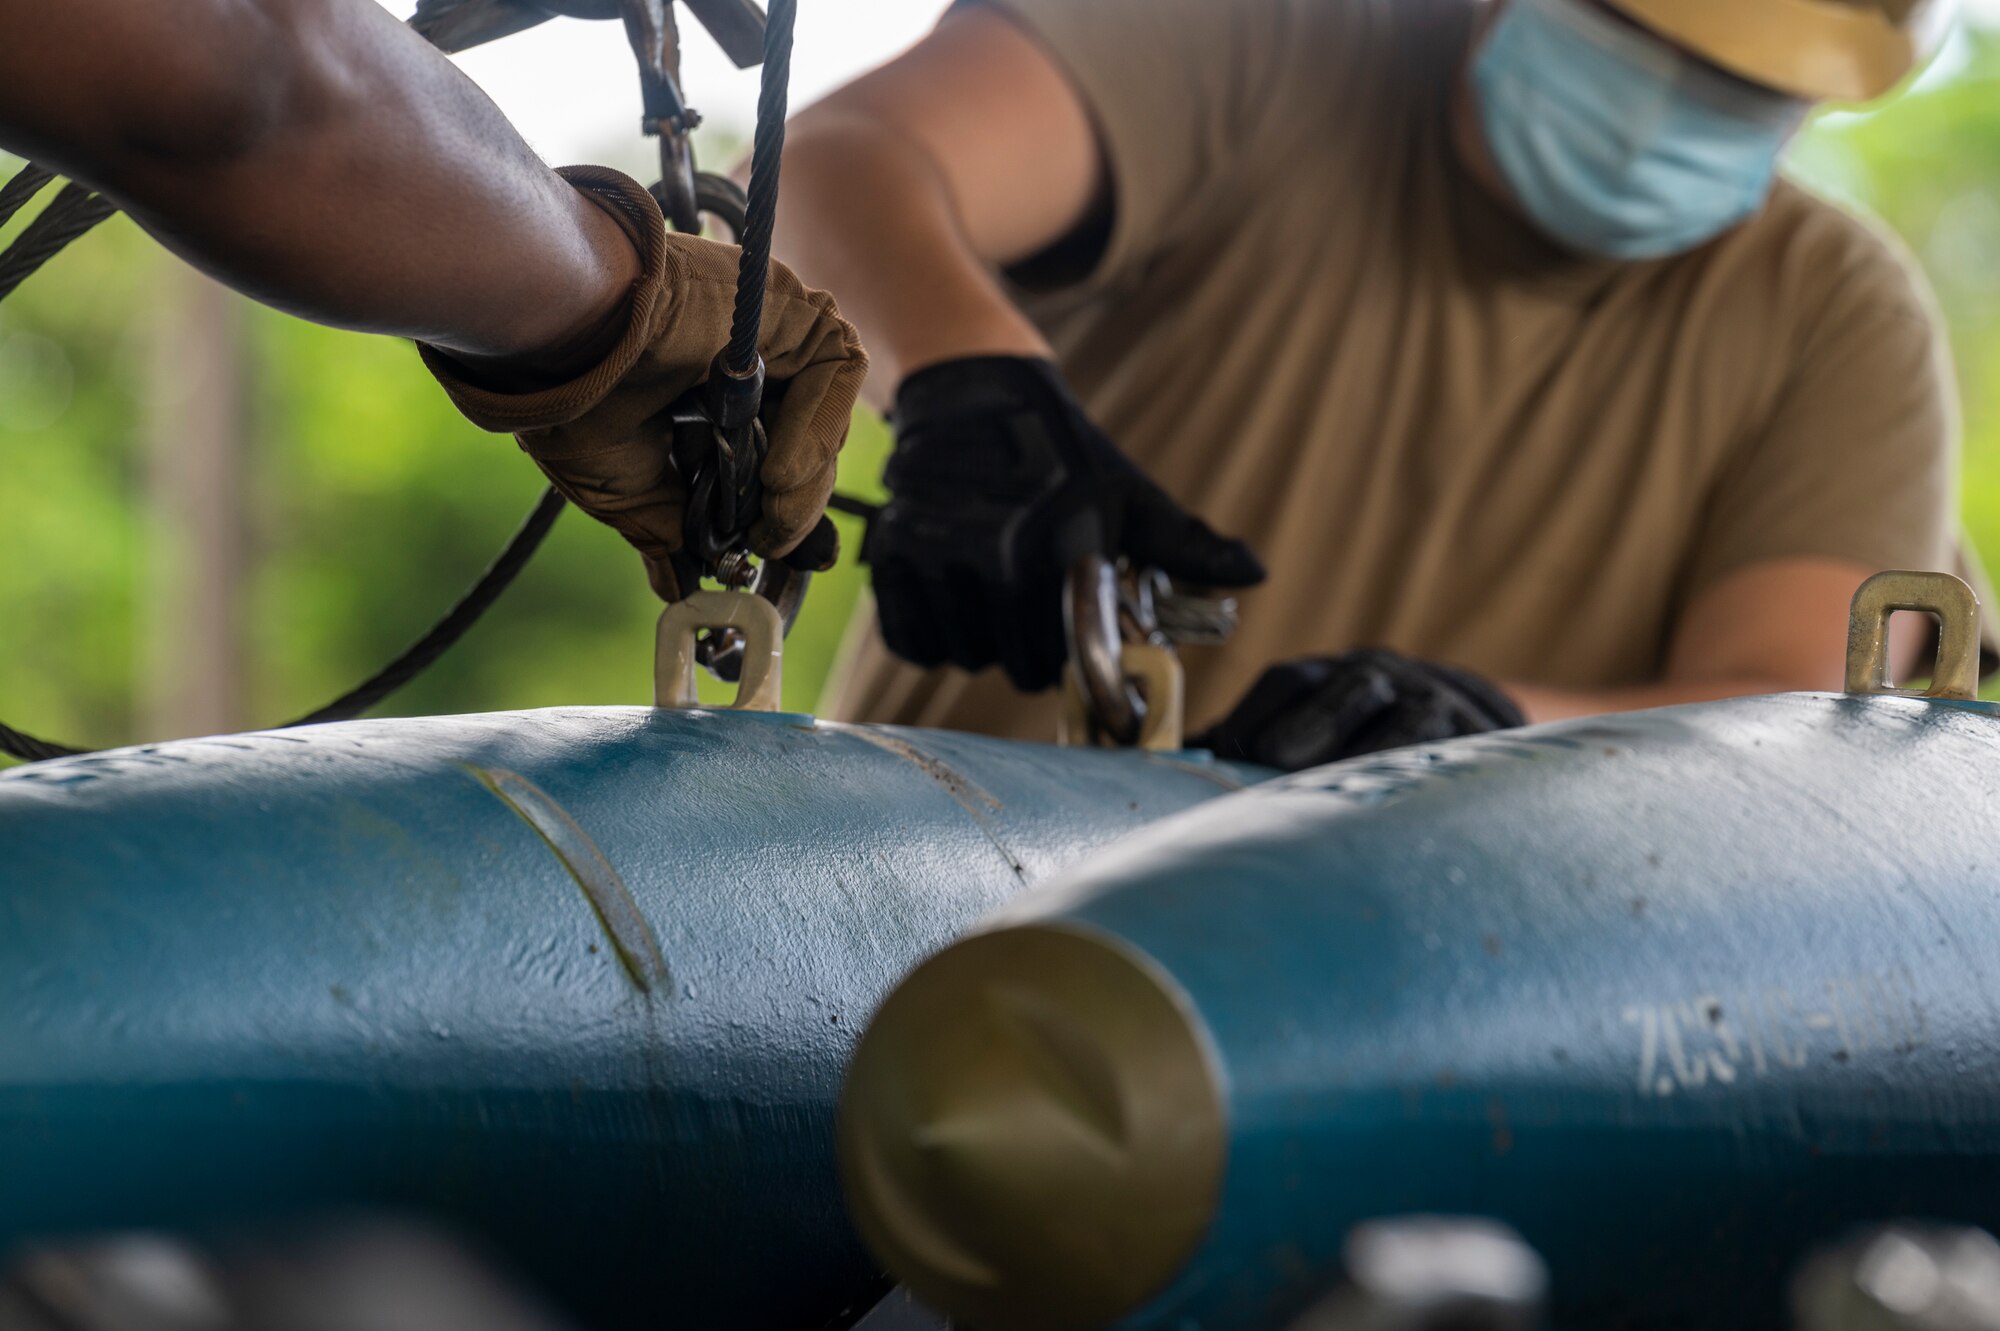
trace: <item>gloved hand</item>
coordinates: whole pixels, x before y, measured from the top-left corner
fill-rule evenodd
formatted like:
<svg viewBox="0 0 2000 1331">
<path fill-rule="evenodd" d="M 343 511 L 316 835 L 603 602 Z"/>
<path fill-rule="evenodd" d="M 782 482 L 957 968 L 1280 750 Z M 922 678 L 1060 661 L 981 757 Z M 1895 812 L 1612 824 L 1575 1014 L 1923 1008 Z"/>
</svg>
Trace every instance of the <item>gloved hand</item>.
<svg viewBox="0 0 2000 1331">
<path fill-rule="evenodd" d="M 1268 669 L 1226 719 L 1190 743 L 1213 751 L 1218 757 L 1296 771 L 1387 749 L 1522 726 L 1526 720 L 1519 707 L 1492 683 L 1465 669 L 1411 659 L 1379 648 L 1286 663 Z"/>
<path fill-rule="evenodd" d="M 632 289 L 626 333 L 602 363 L 565 384 L 515 393 L 477 383 L 443 352 L 420 346 L 425 362 L 467 418 L 490 431 L 512 432 L 558 490 L 582 509 L 616 529 L 641 553 L 655 593 L 672 602 L 694 591 L 689 562 L 680 558 L 688 487 L 669 459 L 673 428 L 666 409 L 705 380 L 730 334 L 738 258 L 735 248 L 667 231 L 658 206 L 643 185 L 605 167 L 570 167 L 560 173 L 623 227 L 642 257 L 642 276 Z M 829 295 L 807 289 L 788 268 L 772 263 L 760 344 L 768 378 L 762 416 L 770 445 L 761 472 L 763 511 L 748 533 L 752 550 L 767 557 L 793 556 L 813 568 L 830 567 L 838 546 L 824 512 L 867 362 L 856 332 L 839 314 Z"/>
<path fill-rule="evenodd" d="M 1247 544 L 1220 536 L 1155 486 L 1085 415 L 1050 362 L 1027 358 L 979 356 L 940 364 L 914 373 L 900 386 L 892 418 L 897 440 L 884 477 L 892 498 L 869 527 L 862 557 L 871 565 L 884 641 L 896 655 L 921 666 L 949 663 L 971 672 L 1001 663 L 1018 689 L 1033 693 L 1056 684 L 1066 655 L 1061 589 L 1072 563 L 1087 553 L 1127 556 L 1189 584 L 1236 588 L 1261 582 L 1265 572 Z"/>
</svg>

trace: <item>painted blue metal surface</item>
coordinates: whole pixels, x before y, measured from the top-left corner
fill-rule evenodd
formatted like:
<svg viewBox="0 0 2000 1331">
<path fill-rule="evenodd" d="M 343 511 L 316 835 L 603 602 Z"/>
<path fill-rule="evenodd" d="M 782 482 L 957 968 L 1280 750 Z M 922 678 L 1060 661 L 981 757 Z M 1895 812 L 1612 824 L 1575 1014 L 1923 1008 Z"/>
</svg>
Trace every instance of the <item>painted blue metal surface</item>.
<svg viewBox="0 0 2000 1331">
<path fill-rule="evenodd" d="M 1126 831 L 1225 792 L 1253 775 L 1192 759 L 1064 750 L 942 734 L 815 725 L 807 718 L 595 709 L 348 725 L 148 747 L 22 768 L 0 775 L 0 1244 L 70 1231 L 155 1225 L 182 1230 L 347 1206 L 417 1213 L 469 1231 L 595 1326 L 815 1327 L 875 1278 L 845 1222 L 831 1156 L 833 1098 L 853 1036 L 882 993 L 911 963 L 999 901 Z"/>
<path fill-rule="evenodd" d="M 1854 1223 L 1912 1214 L 2000 1227 L 2000 714 L 1988 705 L 1798 695 L 1682 708 L 1457 742 L 1338 765 L 1214 803 L 1101 857 L 1018 912 L 1111 935 L 1150 956 L 1182 986 L 1220 1053 L 1232 1139 L 1217 1221 L 1182 1276 L 1130 1324 L 1191 1329 L 1275 1327 L 1330 1276 L 1341 1234 L 1359 1219 L 1414 1212 L 1491 1215 L 1516 1226 L 1549 1259 L 1560 1327 L 1764 1331 L 1782 1324 L 1785 1277 L 1811 1244 Z"/>
</svg>

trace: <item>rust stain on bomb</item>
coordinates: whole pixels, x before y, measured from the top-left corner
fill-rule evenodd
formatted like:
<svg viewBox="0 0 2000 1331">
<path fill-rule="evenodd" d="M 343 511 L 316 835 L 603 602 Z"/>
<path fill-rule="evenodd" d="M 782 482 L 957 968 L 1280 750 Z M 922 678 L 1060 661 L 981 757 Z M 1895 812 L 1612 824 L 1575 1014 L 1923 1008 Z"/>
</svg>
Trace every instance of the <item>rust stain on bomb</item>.
<svg viewBox="0 0 2000 1331">
<path fill-rule="evenodd" d="M 981 819 L 1003 808 L 999 800 L 949 764 L 900 737 L 870 729 L 852 728 L 846 732 L 856 738 L 909 762 L 945 789 L 968 812 Z"/>
</svg>

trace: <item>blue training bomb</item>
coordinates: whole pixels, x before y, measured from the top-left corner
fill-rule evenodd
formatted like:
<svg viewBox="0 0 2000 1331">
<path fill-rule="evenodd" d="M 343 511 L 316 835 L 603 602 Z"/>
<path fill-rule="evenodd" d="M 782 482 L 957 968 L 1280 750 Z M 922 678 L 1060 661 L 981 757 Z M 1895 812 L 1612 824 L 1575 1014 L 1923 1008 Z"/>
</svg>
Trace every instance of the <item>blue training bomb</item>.
<svg viewBox="0 0 2000 1331">
<path fill-rule="evenodd" d="M 1491 1216 L 1514 1227 L 1547 1258 L 1558 1327 L 1765 1331 L 1782 1324 L 1787 1275 L 1808 1249 L 1856 1224 L 1903 1215 L 2000 1226 L 2000 837 L 2000 708 L 1972 702 L 1791 694 L 1555 725 L 1351 761 L 1212 803 L 1098 858 L 919 967 L 876 1015 L 851 1068 L 841 1128 L 843 1171 L 864 1237 L 922 1298 L 980 1328 L 1277 1328 L 1336 1279 L 1340 1239 L 1359 1220 L 1415 1213 Z"/>
</svg>

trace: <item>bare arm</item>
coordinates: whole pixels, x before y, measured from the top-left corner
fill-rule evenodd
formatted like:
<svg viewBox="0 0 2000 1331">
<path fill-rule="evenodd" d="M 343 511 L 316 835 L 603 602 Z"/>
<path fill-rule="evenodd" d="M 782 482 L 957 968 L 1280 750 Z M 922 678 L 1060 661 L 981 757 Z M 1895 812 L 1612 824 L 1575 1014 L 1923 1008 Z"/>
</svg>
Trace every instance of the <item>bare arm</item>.
<svg viewBox="0 0 2000 1331">
<path fill-rule="evenodd" d="M 615 223 L 544 166 L 501 114 L 451 63 L 370 0 L 0 0 L 0 143 L 103 191 L 167 246 L 226 283 L 262 301 L 318 322 L 421 339 L 469 359 L 558 376 L 590 362 L 617 335 L 622 301 L 639 272 L 638 256 Z"/>
<path fill-rule="evenodd" d="M 776 249 L 810 284 L 836 290 L 874 358 L 870 397 L 883 402 L 911 370 L 972 354 L 1049 356 L 1046 341 L 1008 299 L 992 275 L 992 266 L 1029 257 L 1068 234 L 1086 217 L 1101 188 L 1102 158 L 1087 110 L 1053 60 L 1013 23 L 985 9 L 952 13 L 919 47 L 798 115 L 789 133 Z"/>
<path fill-rule="evenodd" d="M 1533 723 L 1746 695 L 1793 691 L 1839 691 L 1844 685 L 1847 616 L 1850 602 L 1860 583 L 1877 570 L 1835 560 L 1799 559 L 1754 564 L 1720 580 L 1692 602 L 1677 625 L 1665 670 L 1659 683 L 1634 688 L 1593 692 L 1567 692 L 1522 685 L 1504 685 Z M 1925 627 L 1914 615 L 1894 620 L 1896 662 L 1903 672 L 1918 669 Z"/>
</svg>

